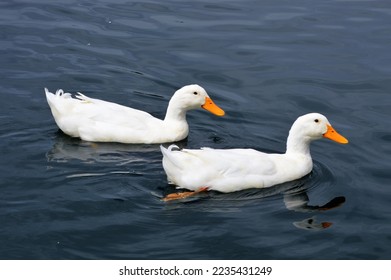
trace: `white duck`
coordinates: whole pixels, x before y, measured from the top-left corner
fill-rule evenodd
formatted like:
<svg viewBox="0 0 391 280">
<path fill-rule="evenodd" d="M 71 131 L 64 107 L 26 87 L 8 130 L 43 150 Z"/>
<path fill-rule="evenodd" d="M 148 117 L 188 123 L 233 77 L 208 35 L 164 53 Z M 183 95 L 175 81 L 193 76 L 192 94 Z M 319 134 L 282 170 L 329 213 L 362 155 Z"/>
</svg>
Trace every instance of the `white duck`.
<svg viewBox="0 0 391 280">
<path fill-rule="evenodd" d="M 170 100 L 164 120 L 156 118 L 146 112 L 117 104 L 97 99 L 90 98 L 80 93 L 73 99 L 70 93 L 65 93 L 60 89 L 54 94 L 50 92 L 45 88 L 46 97 L 56 123 L 63 132 L 73 137 L 79 137 L 84 140 L 98 142 L 115 142 L 141 144 L 165 143 L 179 141 L 187 137 L 189 131 L 189 127 L 186 118 L 186 112 L 192 109 L 203 108 L 219 116 L 224 116 L 224 111 L 215 104 L 204 89 L 198 85 L 187 85 L 176 91 Z"/>
<path fill-rule="evenodd" d="M 264 188 L 301 178 L 312 171 L 313 165 L 310 150 L 310 142 L 324 137 L 346 145 L 349 141 L 334 130 L 325 116 L 318 113 L 311 113 L 299 117 L 291 127 L 287 141 L 287 148 L 284 154 L 265 153 L 250 149 L 217 149 L 205 148 L 192 150 L 188 149 L 178 150 L 178 146 L 172 145 L 167 149 L 161 146 L 163 157 L 163 166 L 170 183 L 175 185 L 179 188 L 183 188 L 194 191 L 167 195 L 165 201 L 187 197 L 201 191 L 212 190 L 226 193 L 251 188 Z"/>
</svg>

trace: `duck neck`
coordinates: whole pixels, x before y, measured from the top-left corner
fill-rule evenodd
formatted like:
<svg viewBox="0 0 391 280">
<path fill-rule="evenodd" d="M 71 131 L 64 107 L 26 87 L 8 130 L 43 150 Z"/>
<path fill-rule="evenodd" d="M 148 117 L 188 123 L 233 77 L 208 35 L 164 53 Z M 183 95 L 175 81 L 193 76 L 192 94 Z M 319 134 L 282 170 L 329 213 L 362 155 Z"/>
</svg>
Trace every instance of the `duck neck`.
<svg viewBox="0 0 391 280">
<path fill-rule="evenodd" d="M 171 100 L 169 103 L 164 120 L 165 121 L 186 121 L 186 113 L 187 111 L 178 106 L 174 100 Z"/>
<path fill-rule="evenodd" d="M 296 136 L 290 134 L 288 137 L 287 141 L 286 154 L 293 154 L 291 153 L 301 154 L 306 156 L 311 157 L 310 152 L 310 145 L 311 141 L 309 138 L 305 138 Z"/>
</svg>

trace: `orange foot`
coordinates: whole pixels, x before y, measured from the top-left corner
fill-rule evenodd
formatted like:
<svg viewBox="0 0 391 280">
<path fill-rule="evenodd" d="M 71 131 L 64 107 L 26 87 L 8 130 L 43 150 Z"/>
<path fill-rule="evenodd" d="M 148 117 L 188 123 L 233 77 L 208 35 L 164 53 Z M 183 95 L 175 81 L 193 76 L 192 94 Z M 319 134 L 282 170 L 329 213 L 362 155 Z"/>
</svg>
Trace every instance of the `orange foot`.
<svg viewBox="0 0 391 280">
<path fill-rule="evenodd" d="M 169 194 L 162 199 L 162 200 L 166 202 L 169 201 L 183 199 L 194 195 L 199 193 L 207 191 L 209 189 L 206 187 L 202 187 L 195 191 L 182 192 Z"/>
<path fill-rule="evenodd" d="M 323 222 L 321 223 L 322 227 L 323 228 L 327 228 L 331 226 L 333 224 L 330 222 Z"/>
</svg>

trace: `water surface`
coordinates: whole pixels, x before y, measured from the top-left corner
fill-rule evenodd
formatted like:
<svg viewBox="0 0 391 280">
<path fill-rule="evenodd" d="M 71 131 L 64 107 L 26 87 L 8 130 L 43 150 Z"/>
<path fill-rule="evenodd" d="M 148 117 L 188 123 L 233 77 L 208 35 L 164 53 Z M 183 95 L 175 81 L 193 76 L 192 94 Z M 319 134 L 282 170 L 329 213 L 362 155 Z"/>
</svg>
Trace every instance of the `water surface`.
<svg viewBox="0 0 391 280">
<path fill-rule="evenodd" d="M 107 1 L 6 1 L 0 3 L 0 90 L 2 97 L 0 108 L 0 148 L 2 152 L 0 170 L 0 259 L 389 259 L 391 238 L 390 141 L 391 42 L 390 38 L 391 8 L 389 1 L 253 1 Z M 167 183 L 161 163 L 159 145 L 127 145 L 112 143 L 90 143 L 68 137 L 57 129 L 44 96 L 44 86 L 52 91 L 61 88 L 145 110 L 158 117 L 163 117 L 170 97 L 177 88 L 190 83 L 200 83 L 226 112 L 226 117 L 219 118 L 201 110 L 189 112 L 188 119 L 191 129 L 188 139 L 179 144 L 184 147 L 251 148 L 273 152 L 283 152 L 289 128 L 298 116 L 313 111 L 326 115 L 335 128 L 351 141 L 344 146 L 324 139 L 312 145 L 314 172 L 300 180 L 264 190 L 249 190 L 230 194 L 208 193 L 191 200 L 177 203 L 163 203 L 160 198 L 175 189 Z M 331 225 L 322 229 L 322 222 Z"/>
</svg>

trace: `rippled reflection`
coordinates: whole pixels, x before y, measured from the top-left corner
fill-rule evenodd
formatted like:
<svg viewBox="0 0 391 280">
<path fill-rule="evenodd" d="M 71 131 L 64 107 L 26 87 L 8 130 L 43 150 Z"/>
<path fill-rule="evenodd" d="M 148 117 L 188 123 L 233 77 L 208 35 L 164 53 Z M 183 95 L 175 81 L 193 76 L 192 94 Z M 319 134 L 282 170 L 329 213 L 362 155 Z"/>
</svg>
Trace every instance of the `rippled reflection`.
<svg viewBox="0 0 391 280">
<path fill-rule="evenodd" d="M 184 199 L 166 202 L 165 208 L 171 210 L 183 208 L 200 207 L 206 212 L 216 212 L 225 211 L 234 212 L 241 211 L 241 208 L 264 202 L 268 200 L 283 200 L 286 209 L 292 211 L 302 213 L 308 213 L 312 215 L 300 221 L 293 221 L 292 224 L 298 228 L 308 230 L 322 230 L 331 227 L 333 222 L 329 221 L 325 222 L 317 223 L 313 213 L 322 213 L 339 207 L 343 205 L 346 199 L 343 195 L 332 198 L 327 202 L 321 205 L 315 205 L 311 203 L 309 192 L 319 187 L 324 187 L 328 184 L 325 180 L 332 181 L 333 174 L 326 167 L 318 162 L 315 162 L 313 171 L 308 175 L 296 180 L 268 188 L 258 189 L 251 189 L 229 193 L 221 193 L 213 191 L 209 192 L 201 192 L 194 196 Z M 172 192 L 177 192 L 174 186 L 169 186 L 163 190 L 163 194 L 154 193 L 157 197 L 161 198 Z M 281 210 L 277 207 L 274 209 L 269 209 L 270 213 L 263 213 L 273 215 L 277 213 Z"/>
<path fill-rule="evenodd" d="M 60 131 L 57 132 L 54 143 L 50 151 L 47 152 L 46 156 L 48 161 L 63 162 L 67 162 L 73 160 L 78 160 L 85 163 L 98 162 L 115 163 L 115 165 L 123 165 L 139 161 L 143 161 L 146 159 L 138 153 L 147 153 L 160 150 L 158 145 L 128 145 L 117 143 L 99 143 L 83 141 L 77 138 L 73 138 L 66 135 Z"/>
</svg>

